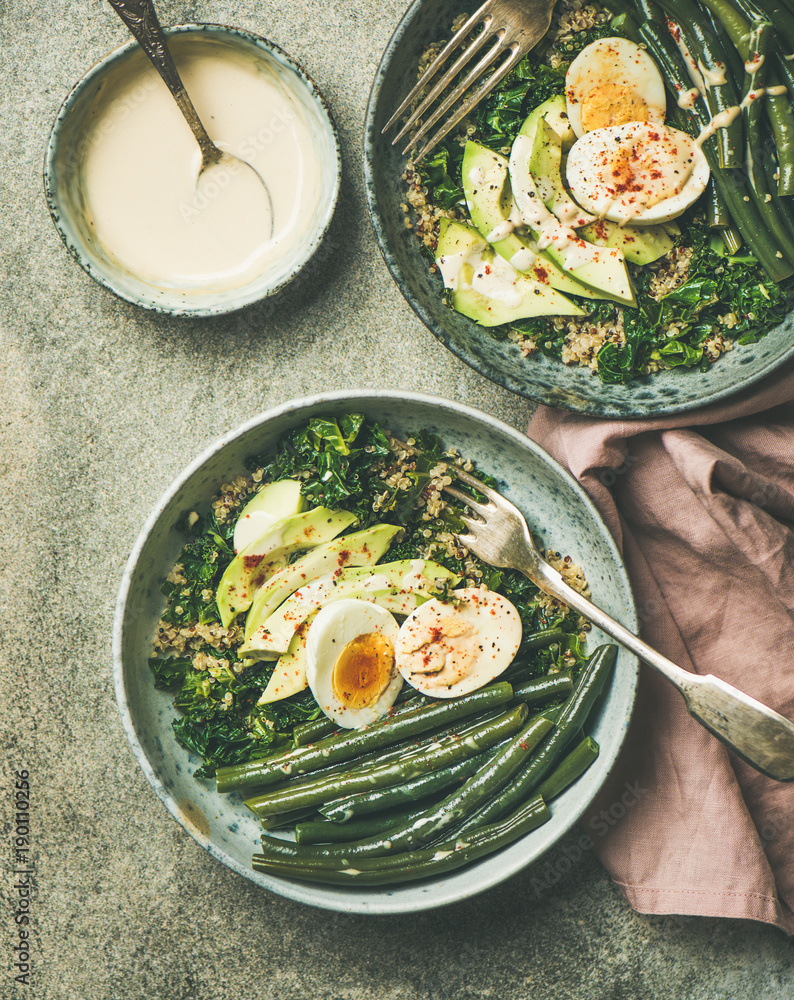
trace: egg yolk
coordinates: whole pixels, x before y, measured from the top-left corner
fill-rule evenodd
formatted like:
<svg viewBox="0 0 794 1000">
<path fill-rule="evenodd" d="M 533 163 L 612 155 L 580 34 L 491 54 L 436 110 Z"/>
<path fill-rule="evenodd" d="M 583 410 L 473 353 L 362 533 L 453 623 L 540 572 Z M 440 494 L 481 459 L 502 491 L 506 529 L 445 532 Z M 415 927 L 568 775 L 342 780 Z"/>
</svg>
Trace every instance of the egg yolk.
<svg viewBox="0 0 794 1000">
<path fill-rule="evenodd" d="M 581 103 L 581 121 L 584 132 L 634 121 L 644 121 L 648 119 L 648 107 L 644 100 L 629 87 L 614 83 L 604 83 L 592 88 L 583 99 Z"/>
<path fill-rule="evenodd" d="M 395 658 L 393 643 L 379 632 L 370 632 L 358 636 L 346 644 L 334 665 L 332 680 L 334 694 L 344 707 L 355 710 L 370 706 L 383 694 L 393 675 Z"/>
</svg>

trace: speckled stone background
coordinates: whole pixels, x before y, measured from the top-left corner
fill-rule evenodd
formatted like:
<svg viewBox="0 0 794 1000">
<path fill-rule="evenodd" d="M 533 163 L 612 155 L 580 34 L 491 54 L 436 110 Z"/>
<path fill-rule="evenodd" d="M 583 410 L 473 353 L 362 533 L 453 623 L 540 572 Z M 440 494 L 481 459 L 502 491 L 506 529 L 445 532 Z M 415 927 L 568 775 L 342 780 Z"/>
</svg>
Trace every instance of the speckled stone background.
<svg viewBox="0 0 794 1000">
<path fill-rule="evenodd" d="M 443 350 L 403 303 L 378 255 L 365 208 L 360 161 L 361 124 L 371 77 L 383 47 L 403 11 L 403 1 L 306 0 L 183 3 L 159 0 L 164 22 L 214 21 L 238 25 L 269 36 L 304 64 L 329 99 L 341 133 L 346 178 L 328 248 L 299 285 L 271 304 L 215 321 L 171 321 L 142 313 L 96 286 L 66 254 L 47 215 L 39 173 L 49 127 L 66 92 L 91 63 L 127 36 L 109 7 L 98 0 L 8 1 L 0 7 L 2 81 L 0 92 L 0 227 L 0 602 L 0 730 L 4 767 L 0 810 L 2 878 L 0 997 L 45 1000 L 210 1000 L 274 998 L 281 1000 L 467 998 L 790 998 L 794 993 L 792 947 L 781 933 L 763 926 L 707 919 L 649 918 L 632 913 L 591 853 L 578 857 L 573 836 L 539 870 L 531 870 L 477 899 L 413 918 L 352 918 L 308 909 L 259 891 L 208 857 L 171 819 L 136 766 L 117 717 L 111 682 L 110 629 L 117 585 L 128 551 L 151 506 L 178 471 L 215 437 L 261 409 L 308 392 L 351 386 L 418 389 L 474 404 L 518 427 L 525 427 L 531 407 L 484 381 Z M 32 775 L 35 888 L 31 903 L 31 986 L 13 982 L 14 900 L 10 825 L 12 774 L 26 766 Z"/>
</svg>

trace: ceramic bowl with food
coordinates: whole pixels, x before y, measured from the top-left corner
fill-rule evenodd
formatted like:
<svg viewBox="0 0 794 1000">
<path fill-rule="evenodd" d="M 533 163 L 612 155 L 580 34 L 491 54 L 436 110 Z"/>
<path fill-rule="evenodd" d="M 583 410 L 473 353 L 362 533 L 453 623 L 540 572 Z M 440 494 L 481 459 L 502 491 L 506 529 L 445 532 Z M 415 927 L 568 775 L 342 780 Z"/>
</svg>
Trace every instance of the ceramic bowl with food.
<svg viewBox="0 0 794 1000">
<path fill-rule="evenodd" d="M 501 490 L 521 508 L 544 545 L 568 554 L 583 567 L 594 601 L 627 626 L 636 630 L 636 617 L 628 580 L 615 543 L 586 494 L 544 451 L 519 432 L 472 408 L 422 394 L 339 392 L 293 401 L 256 417 L 215 442 L 180 475 L 157 504 L 136 541 L 122 579 L 114 628 L 114 665 L 116 692 L 123 725 L 136 758 L 154 789 L 176 820 L 212 855 L 243 876 L 277 894 L 326 909 L 366 913 L 412 912 L 448 904 L 492 887 L 540 858 L 582 815 L 610 771 L 623 742 L 632 709 L 637 678 L 637 661 L 621 649 L 611 683 L 587 724 L 588 733 L 599 743 L 601 753 L 589 769 L 552 803 L 551 820 L 509 846 L 442 877 L 379 887 L 328 886 L 251 870 L 251 864 L 262 830 L 238 791 L 219 796 L 214 782 L 193 776 L 201 759 L 177 744 L 171 724 L 176 716 L 171 692 L 155 690 L 148 661 L 165 603 L 161 586 L 173 568 L 186 537 L 175 528 L 189 511 L 206 511 L 221 482 L 234 482 L 251 456 L 270 452 L 284 435 L 307 424 L 310 418 L 360 414 L 403 439 L 423 428 L 494 476 Z M 605 640 L 596 630 L 588 634 L 587 649 L 593 649 Z"/>
<path fill-rule="evenodd" d="M 442 344 L 484 376 L 516 394 L 592 416 L 630 418 L 677 413 L 712 403 L 752 386 L 792 357 L 791 278 L 773 279 L 751 259 L 742 263 L 742 248 L 727 262 L 720 236 L 715 250 L 704 223 L 697 222 L 699 263 L 691 275 L 687 270 L 687 256 L 665 257 L 659 285 L 647 285 L 649 266 L 631 269 L 628 249 L 624 260 L 642 310 L 620 303 L 620 317 L 587 311 L 593 304 L 573 295 L 573 309 L 581 307 L 586 315 L 569 313 L 551 330 L 531 317 L 521 329 L 542 331 L 536 336 L 517 335 L 507 322 L 496 333 L 446 304 L 463 296 L 453 289 L 458 260 L 485 262 L 475 273 L 483 288 L 459 273 L 459 285 L 484 290 L 483 270 L 495 284 L 492 322 L 509 299 L 524 308 L 520 284 L 505 285 L 505 271 L 513 259 L 517 267 L 528 266 L 487 246 L 504 240 L 513 222 L 480 224 L 479 249 L 448 238 L 446 277 L 434 267 L 435 244 L 422 247 L 416 231 L 429 220 L 424 197 L 444 212 L 451 208 L 474 221 L 472 202 L 478 193 L 465 191 L 467 184 L 486 192 L 491 184 L 477 184 L 476 177 L 488 175 L 491 164 L 469 160 L 462 171 L 433 166 L 443 195 L 453 199 L 450 205 L 439 204 L 430 180 L 411 190 L 403 177 L 408 159 L 400 152 L 406 140 L 391 146 L 393 132 L 382 134 L 383 127 L 417 79 L 417 67 L 427 46 L 449 37 L 460 8 L 449 0 L 417 0 L 407 11 L 387 45 L 374 80 L 366 116 L 364 158 L 366 189 L 373 225 L 385 261 L 410 306 Z M 517 129 L 525 127 L 544 93 L 554 92 L 565 109 L 565 76 L 546 73 L 523 85 L 516 84 L 502 134 L 488 121 L 491 136 L 476 117 L 471 136 L 499 154 L 511 180 L 522 170 Z M 578 139 L 572 134 L 556 152 L 557 177 L 563 175 L 568 144 L 568 181 L 595 173 L 574 162 L 574 152 L 587 152 L 591 138 L 620 128 L 606 127 Z M 689 241 L 703 195 L 685 215 L 669 218 L 677 212 L 656 213 L 663 226 L 645 226 L 673 249 L 676 225 Z M 533 156 L 541 157 L 552 145 L 536 147 L 524 135 L 524 169 L 528 164 L 533 177 L 553 177 L 553 158 L 544 160 L 548 174 L 543 175 Z M 657 313 L 656 302 L 640 296 L 675 293 L 669 313 Z M 586 88 L 595 89 L 591 71 L 597 60 L 584 52 Z M 585 40 L 609 30 L 607 12 L 603 21 L 583 32 Z M 552 280 L 542 273 L 534 284 L 537 303 L 551 290 L 537 285 Z M 621 347 L 621 329 L 630 331 L 628 349 Z M 632 347 L 644 336 L 648 355 Z M 513 182 L 515 202 L 526 220 L 525 211 Z M 681 111 L 668 99 L 668 117 Z M 770 266 L 785 269 L 779 253 Z M 608 93 L 620 92 L 622 84 L 610 83 Z M 592 5 L 578 20 L 593 17 Z M 556 315 L 551 305 L 541 321 Z M 563 43 L 569 47 L 577 44 L 575 35 Z M 455 202 L 456 184 L 465 192 Z M 758 309 L 747 303 L 758 294 Z M 760 327 L 769 331 L 753 342 Z M 597 361 L 604 378 L 592 371 Z M 623 233 L 616 222 L 611 234 Z M 481 300 L 463 307 L 480 308 Z"/>
<path fill-rule="evenodd" d="M 68 250 L 88 274 L 121 297 L 144 308 L 173 315 L 208 316 L 230 312 L 274 294 L 298 274 L 317 249 L 331 221 L 339 191 L 341 164 L 336 130 L 326 102 L 307 73 L 276 45 L 249 32 L 215 24 L 177 26 L 166 31 L 180 75 L 214 141 L 229 157 L 203 169 L 197 143 L 167 89 L 135 40 L 106 55 L 76 84 L 59 111 L 48 142 L 44 167 L 45 192 L 52 219 Z"/>
</svg>

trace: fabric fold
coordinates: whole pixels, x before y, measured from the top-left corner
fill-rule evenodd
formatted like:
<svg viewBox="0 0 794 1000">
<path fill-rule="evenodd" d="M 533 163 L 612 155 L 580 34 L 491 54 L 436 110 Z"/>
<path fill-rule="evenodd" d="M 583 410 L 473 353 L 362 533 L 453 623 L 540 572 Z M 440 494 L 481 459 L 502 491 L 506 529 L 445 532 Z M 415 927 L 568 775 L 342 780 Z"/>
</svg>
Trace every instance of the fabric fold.
<svg viewBox="0 0 794 1000">
<path fill-rule="evenodd" d="M 634 591 L 643 639 L 685 669 L 717 675 L 794 720 L 794 366 L 789 366 L 733 399 L 686 414 L 628 422 L 600 420 L 540 407 L 530 423 L 529 435 L 570 470 L 592 497 L 622 551 Z M 794 934 L 794 785 L 775 783 L 736 758 L 689 716 L 677 691 L 650 668 L 642 666 L 635 712 L 623 752 L 585 821 L 600 858 L 631 905 L 644 913 L 741 917 L 768 922 Z M 635 788 L 634 800 L 617 822 L 605 823 L 627 787 Z"/>
</svg>

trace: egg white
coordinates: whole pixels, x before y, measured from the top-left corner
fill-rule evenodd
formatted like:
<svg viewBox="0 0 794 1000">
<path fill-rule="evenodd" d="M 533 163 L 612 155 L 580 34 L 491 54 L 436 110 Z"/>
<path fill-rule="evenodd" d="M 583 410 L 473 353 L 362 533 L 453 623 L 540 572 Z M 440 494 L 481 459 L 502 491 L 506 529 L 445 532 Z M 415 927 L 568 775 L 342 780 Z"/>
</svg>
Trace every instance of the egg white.
<svg viewBox="0 0 794 1000">
<path fill-rule="evenodd" d="M 418 607 L 401 626 L 395 646 L 397 666 L 406 681 L 422 693 L 439 698 L 452 698 L 474 691 L 488 683 L 504 671 L 514 658 L 521 642 L 522 632 L 521 619 L 515 607 L 503 595 L 481 588 L 464 588 L 453 592 L 454 603 L 433 599 Z M 422 672 L 428 667 L 435 672 Z"/>
<path fill-rule="evenodd" d="M 377 631 L 394 645 L 399 631 L 397 621 L 389 611 L 366 600 L 346 599 L 329 604 L 318 612 L 309 629 L 306 648 L 307 658 L 306 677 L 315 699 L 323 712 L 343 728 L 356 728 L 370 724 L 390 710 L 403 684 L 403 679 L 394 666 L 387 687 L 372 704 L 358 709 L 352 709 L 343 704 L 335 694 L 332 677 L 335 665 L 345 646 L 359 636 Z"/>
<path fill-rule="evenodd" d="M 597 216 L 620 224 L 651 225 L 669 221 L 679 216 L 700 197 L 709 181 L 710 169 L 701 148 L 689 135 L 667 126 L 642 121 L 590 131 L 576 142 L 569 153 L 566 170 L 566 181 L 577 202 Z"/>
</svg>

